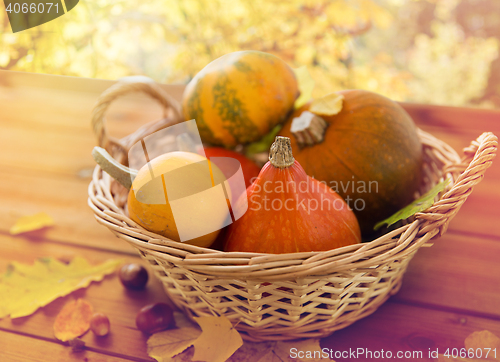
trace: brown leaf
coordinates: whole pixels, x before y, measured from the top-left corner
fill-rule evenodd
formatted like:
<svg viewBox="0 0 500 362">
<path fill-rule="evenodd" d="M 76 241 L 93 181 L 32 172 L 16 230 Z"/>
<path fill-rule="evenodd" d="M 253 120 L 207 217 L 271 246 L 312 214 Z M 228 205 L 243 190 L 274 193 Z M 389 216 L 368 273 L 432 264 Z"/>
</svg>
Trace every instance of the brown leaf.
<svg viewBox="0 0 500 362">
<path fill-rule="evenodd" d="M 54 333 L 56 338 L 62 341 L 68 341 L 76 338 L 87 332 L 90 326 L 90 321 L 93 313 L 93 309 L 90 303 L 82 299 L 78 299 L 70 302 L 65 305 L 59 313 L 54 323 Z"/>
</svg>

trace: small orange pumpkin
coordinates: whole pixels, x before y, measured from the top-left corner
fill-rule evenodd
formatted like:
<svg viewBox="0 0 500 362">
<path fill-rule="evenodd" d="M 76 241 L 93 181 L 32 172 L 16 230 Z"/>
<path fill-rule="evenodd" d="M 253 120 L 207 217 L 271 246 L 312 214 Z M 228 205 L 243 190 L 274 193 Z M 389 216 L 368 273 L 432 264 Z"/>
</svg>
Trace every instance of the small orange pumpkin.
<svg viewBox="0 0 500 362">
<path fill-rule="evenodd" d="M 213 61 L 200 71 L 189 83 L 184 92 L 182 101 L 183 113 L 186 120 L 195 119 L 203 141 L 215 145 L 219 145 L 231 148 L 239 144 L 244 144 L 256 141 L 269 132 L 278 124 L 285 122 L 299 93 L 297 81 L 293 71 L 287 64 L 274 55 L 257 51 L 239 51 L 227 54 Z"/>
<path fill-rule="evenodd" d="M 315 251 L 323 251 L 358 243 L 361 239 L 359 226 L 355 216 L 341 197 L 325 185 L 307 176 L 304 170 L 293 157 L 289 138 L 277 137 L 270 151 L 269 161 L 262 169 L 256 181 L 247 189 L 248 209 L 245 214 L 228 228 L 225 246 L 225 251 L 234 251 L 268 253 L 285 253 Z"/>
<path fill-rule="evenodd" d="M 209 232 L 202 236 L 187 240 L 186 243 L 204 247 L 210 246 L 217 237 L 221 228 L 225 226 L 228 216 L 228 203 L 221 203 L 219 198 L 213 193 L 198 192 L 192 197 L 196 191 L 203 191 L 213 186 L 213 180 L 225 180 L 222 172 L 212 163 L 202 156 L 195 153 L 178 151 L 169 153 L 156 157 L 138 171 L 128 195 L 128 212 L 131 219 L 149 231 L 156 233 L 176 241 L 181 240 L 171 204 L 171 199 L 170 187 L 168 194 L 165 179 L 172 175 L 171 185 L 177 190 L 176 194 L 182 194 L 181 215 L 183 219 L 188 218 L 192 219 L 189 223 L 192 232 L 199 235 L 198 231 L 208 226 L 214 231 Z M 174 171 L 181 169 L 183 173 L 182 177 L 176 178 L 179 174 Z M 201 165 L 201 167 L 189 168 L 190 165 Z M 206 163 L 206 172 L 204 172 L 203 163 Z M 205 217 L 202 222 L 198 217 Z M 192 182 L 185 182 L 186 178 Z M 231 198 L 230 190 L 226 190 L 229 194 Z M 210 219 L 205 219 L 208 214 Z"/>
</svg>

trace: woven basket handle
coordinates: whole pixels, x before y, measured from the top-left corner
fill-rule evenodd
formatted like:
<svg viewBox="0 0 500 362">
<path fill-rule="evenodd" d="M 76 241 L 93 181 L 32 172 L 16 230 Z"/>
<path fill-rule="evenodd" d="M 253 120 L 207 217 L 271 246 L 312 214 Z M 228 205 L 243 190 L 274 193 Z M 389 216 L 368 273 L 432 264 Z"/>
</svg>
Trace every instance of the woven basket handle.
<svg viewBox="0 0 500 362">
<path fill-rule="evenodd" d="M 160 103 L 164 111 L 164 116 L 171 124 L 182 121 L 180 104 L 172 97 L 164 91 L 151 79 L 141 76 L 139 77 L 126 77 L 106 90 L 99 96 L 92 112 L 91 121 L 92 128 L 97 138 L 97 142 L 98 146 L 102 147 L 112 154 L 118 150 L 122 155 L 126 156 L 130 144 L 109 136 L 106 129 L 105 114 L 108 108 L 113 101 L 122 96 L 129 93 L 140 92 L 144 93 Z M 153 128 L 157 129 L 162 128 L 159 126 Z M 160 126 L 167 126 L 167 124 L 163 124 Z"/>
<path fill-rule="evenodd" d="M 459 164 L 455 165 L 458 169 L 468 164 L 465 169 L 456 179 L 452 187 L 431 207 L 424 212 L 416 214 L 416 218 L 425 221 L 420 229 L 419 234 L 421 235 L 434 228 L 439 227 L 441 235 L 445 232 L 448 226 L 449 221 L 453 218 L 472 191 L 473 187 L 479 183 L 483 178 L 486 170 L 490 167 L 494 158 L 495 158 L 498 145 L 498 139 L 492 132 L 485 132 L 464 149 L 464 156 Z"/>
</svg>

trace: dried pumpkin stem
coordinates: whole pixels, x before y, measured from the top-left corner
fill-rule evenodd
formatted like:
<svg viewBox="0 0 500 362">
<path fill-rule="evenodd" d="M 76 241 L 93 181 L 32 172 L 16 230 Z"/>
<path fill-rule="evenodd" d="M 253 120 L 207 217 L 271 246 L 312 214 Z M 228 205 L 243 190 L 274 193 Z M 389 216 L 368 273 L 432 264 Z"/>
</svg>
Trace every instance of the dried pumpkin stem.
<svg viewBox="0 0 500 362">
<path fill-rule="evenodd" d="M 105 149 L 95 146 L 92 152 L 92 155 L 97 164 L 106 172 L 122 185 L 128 189 L 132 188 L 132 181 L 136 176 L 138 171 L 127 167 L 118 163 Z"/>
<path fill-rule="evenodd" d="M 325 131 L 328 125 L 326 121 L 322 118 L 313 113 L 308 111 L 304 111 L 300 116 L 293 119 L 291 126 L 291 131 L 294 135 L 300 147 L 307 145 L 311 146 L 312 145 L 322 142 L 324 138 Z"/>
<path fill-rule="evenodd" d="M 270 162 L 274 167 L 281 168 L 286 168 L 292 165 L 295 161 L 292 153 L 291 142 L 289 138 L 285 137 L 277 136 L 274 143 L 271 146 L 269 157 Z"/>
</svg>

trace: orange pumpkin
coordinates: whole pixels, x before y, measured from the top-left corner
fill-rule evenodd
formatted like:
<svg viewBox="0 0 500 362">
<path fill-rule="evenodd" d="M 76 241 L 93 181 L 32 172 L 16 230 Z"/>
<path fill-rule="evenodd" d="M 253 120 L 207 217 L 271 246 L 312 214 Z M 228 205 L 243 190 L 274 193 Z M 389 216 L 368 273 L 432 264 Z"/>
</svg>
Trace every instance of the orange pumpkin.
<svg viewBox="0 0 500 362">
<path fill-rule="evenodd" d="M 246 187 L 249 187 L 251 185 L 252 181 L 256 179 L 260 171 L 260 167 L 257 166 L 254 162 L 243 155 L 237 152 L 233 151 L 220 147 L 208 147 L 204 148 L 205 156 L 209 159 L 213 157 L 222 157 L 231 158 L 236 160 L 240 163 L 245 182 Z M 228 180 L 233 174 L 231 167 L 222 167 L 225 165 L 223 164 L 218 167 Z"/>
<path fill-rule="evenodd" d="M 182 102 L 184 116 L 186 120 L 195 119 L 203 141 L 215 145 L 221 145 L 227 147 L 233 147 L 238 144 L 244 144 L 256 141 L 269 132 L 278 124 L 285 122 L 299 93 L 297 82 L 293 71 L 285 62 L 273 55 L 257 51 L 240 51 L 227 54 L 213 61 L 200 71 L 189 83 L 184 92 Z"/>
<path fill-rule="evenodd" d="M 183 220 L 190 219 L 188 223 L 192 234 L 199 235 L 209 227 L 210 231 L 203 235 L 186 241 L 187 243 L 204 247 L 210 246 L 217 237 L 221 228 L 225 226 L 228 216 L 228 210 L 227 199 L 222 202 L 216 194 L 201 192 L 213 186 L 213 180 L 225 180 L 222 173 L 213 163 L 208 168 L 209 162 L 205 157 L 194 153 L 178 151 L 169 153 L 156 157 L 138 171 L 128 195 L 128 212 L 131 219 L 149 231 L 162 235 L 175 241 L 181 241 L 176 220 L 171 205 L 173 194 L 169 190 L 176 190 L 175 194 L 182 200 L 181 209 L 177 208 L 176 217 L 180 215 Z M 188 167 L 196 164 L 197 167 Z M 170 177 L 166 184 L 165 179 Z M 227 190 L 230 198 L 230 190 Z M 169 191 L 167 196 L 167 186 Z M 176 173 L 181 169 L 180 173 Z"/>
<path fill-rule="evenodd" d="M 257 180 L 247 189 L 248 209 L 245 214 L 228 228 L 225 246 L 225 251 L 234 251 L 268 253 L 285 253 L 315 251 L 323 251 L 358 243 L 361 239 L 359 227 L 355 216 L 341 197 L 325 185 L 309 177 L 300 165 L 293 157 L 290 145 L 290 139 L 278 136 L 270 151 L 269 161 L 262 169 Z"/>
<path fill-rule="evenodd" d="M 413 120 L 400 105 L 385 97 L 371 92 L 360 90 L 348 90 L 337 93 L 344 96 L 341 112 L 332 116 L 304 114 L 310 105 L 306 105 L 293 114 L 279 134 L 291 138 L 296 158 L 304 168 L 308 175 L 325 182 L 344 198 L 357 215 L 364 237 L 369 237 L 373 232 L 373 224 L 386 218 L 412 201 L 421 181 L 422 156 L 422 146 Z M 302 115 L 306 117 L 311 116 L 309 127 L 297 127 L 297 118 Z M 292 132 L 292 124 L 296 128 Z"/>
</svg>

